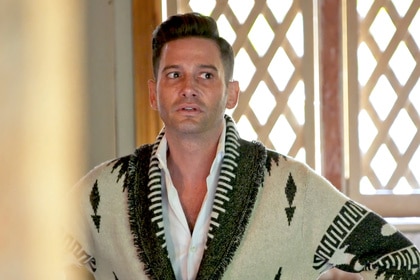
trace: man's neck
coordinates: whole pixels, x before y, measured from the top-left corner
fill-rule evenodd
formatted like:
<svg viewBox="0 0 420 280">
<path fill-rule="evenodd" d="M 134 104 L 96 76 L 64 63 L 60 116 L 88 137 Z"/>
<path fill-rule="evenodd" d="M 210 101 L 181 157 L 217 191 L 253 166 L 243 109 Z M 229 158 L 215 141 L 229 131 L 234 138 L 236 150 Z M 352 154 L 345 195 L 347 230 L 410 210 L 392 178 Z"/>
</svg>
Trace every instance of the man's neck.
<svg viewBox="0 0 420 280">
<path fill-rule="evenodd" d="M 207 177 L 216 154 L 220 136 L 222 131 L 209 137 L 202 137 L 198 138 L 188 137 L 183 138 L 177 137 L 171 137 L 171 135 L 166 135 L 168 146 L 167 159 L 169 168 L 171 169 L 176 168 L 179 175 L 188 180 L 196 180 L 200 178 Z"/>
</svg>

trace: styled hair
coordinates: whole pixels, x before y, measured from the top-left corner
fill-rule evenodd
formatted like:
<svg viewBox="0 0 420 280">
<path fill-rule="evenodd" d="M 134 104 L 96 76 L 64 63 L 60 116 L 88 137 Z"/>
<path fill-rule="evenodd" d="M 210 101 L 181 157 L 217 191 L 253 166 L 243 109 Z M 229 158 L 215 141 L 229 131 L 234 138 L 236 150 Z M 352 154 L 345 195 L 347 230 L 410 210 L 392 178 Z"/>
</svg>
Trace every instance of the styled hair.
<svg viewBox="0 0 420 280">
<path fill-rule="evenodd" d="M 152 59 L 154 76 L 157 78 L 162 49 L 165 44 L 173 40 L 191 37 L 199 37 L 213 40 L 217 45 L 220 51 L 222 61 L 225 73 L 225 78 L 226 84 L 232 79 L 234 64 L 234 55 L 232 47 L 225 39 L 219 36 L 217 25 L 213 18 L 196 13 L 187 13 L 172 16 L 158 26 L 153 32 L 152 45 L 153 54 Z"/>
</svg>

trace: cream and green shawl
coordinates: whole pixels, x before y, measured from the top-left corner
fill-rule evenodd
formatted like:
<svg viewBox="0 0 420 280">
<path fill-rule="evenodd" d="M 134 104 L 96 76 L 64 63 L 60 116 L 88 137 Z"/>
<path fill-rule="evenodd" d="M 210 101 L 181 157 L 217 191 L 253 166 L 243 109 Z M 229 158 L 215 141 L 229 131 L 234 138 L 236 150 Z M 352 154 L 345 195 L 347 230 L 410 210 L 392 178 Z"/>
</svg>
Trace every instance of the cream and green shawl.
<svg viewBox="0 0 420 280">
<path fill-rule="evenodd" d="M 352 272 L 361 272 L 365 279 L 420 279 L 419 263 L 420 257 L 419 251 L 400 233 L 379 216 L 348 198 L 338 191 L 328 182 L 304 164 L 265 148 L 261 143 L 241 140 L 231 118 L 226 115 L 226 141 L 225 152 L 215 197 L 206 247 L 198 274 L 197 279 L 315 279 L 323 272 L 333 267 Z M 164 134 L 164 129 L 154 144 L 141 146 L 133 154 L 103 164 L 91 171 L 75 188 L 72 194 L 78 202 L 76 215 L 79 219 L 68 225 L 67 247 L 71 253 L 71 262 L 87 267 L 97 279 L 129 280 L 134 279 L 174 279 L 165 240 L 162 206 L 161 174 L 155 152 Z"/>
</svg>

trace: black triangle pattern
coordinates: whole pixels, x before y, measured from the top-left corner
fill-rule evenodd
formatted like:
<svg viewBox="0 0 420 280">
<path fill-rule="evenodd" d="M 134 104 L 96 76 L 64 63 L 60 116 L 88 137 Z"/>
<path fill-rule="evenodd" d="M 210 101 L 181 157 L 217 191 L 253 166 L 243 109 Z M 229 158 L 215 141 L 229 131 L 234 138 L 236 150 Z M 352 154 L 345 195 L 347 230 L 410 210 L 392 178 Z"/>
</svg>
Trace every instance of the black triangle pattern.
<svg viewBox="0 0 420 280">
<path fill-rule="evenodd" d="M 101 216 L 97 214 L 98 207 L 100 202 L 100 197 L 97 180 L 96 180 L 92 188 L 90 195 L 90 201 L 94 214 L 95 215 L 91 215 L 91 217 L 98 232 L 99 232 L 100 228 L 100 226 Z"/>
<path fill-rule="evenodd" d="M 296 186 L 293 178 L 291 173 L 289 173 L 289 176 L 286 184 L 285 191 L 286 196 L 288 201 L 289 207 L 285 208 L 285 210 L 287 217 L 288 221 L 288 225 L 290 226 L 293 218 L 296 207 L 291 205 L 293 205 L 294 198 L 297 191 L 297 187 Z"/>
</svg>

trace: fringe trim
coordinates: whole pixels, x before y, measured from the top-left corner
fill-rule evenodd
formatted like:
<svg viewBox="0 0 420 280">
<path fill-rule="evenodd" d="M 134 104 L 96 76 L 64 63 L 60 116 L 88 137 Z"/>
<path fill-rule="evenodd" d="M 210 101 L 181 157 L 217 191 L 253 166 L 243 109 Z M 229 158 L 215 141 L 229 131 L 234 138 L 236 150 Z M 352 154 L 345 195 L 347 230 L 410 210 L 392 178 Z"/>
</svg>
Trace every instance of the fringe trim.
<svg viewBox="0 0 420 280">
<path fill-rule="evenodd" d="M 123 172 L 125 174 L 123 190 L 128 190 L 128 214 L 131 231 L 135 248 L 139 259 L 144 265 L 144 273 L 151 279 L 175 279 L 168 256 L 167 250 L 162 245 L 162 238 L 157 237 L 159 229 L 153 221 L 154 214 L 150 209 L 151 202 L 148 198 L 150 192 L 148 187 L 149 177 L 149 166 L 154 146 L 149 144 L 142 146 L 135 151 L 135 153 L 129 156 L 129 160 L 124 163 L 116 162 L 114 168 L 120 165 L 126 169 L 119 172 L 121 178 Z"/>
<path fill-rule="evenodd" d="M 213 207 L 213 216 L 216 216 L 217 225 L 209 230 L 210 235 L 207 242 L 207 248 L 204 254 L 197 277 L 197 279 L 220 279 L 233 259 L 235 252 L 239 246 L 250 219 L 257 197 L 259 191 L 262 186 L 265 172 L 267 155 L 265 147 L 261 143 L 255 142 L 249 142 L 235 137 L 230 140 L 227 132 L 226 145 L 234 140 L 238 142 L 236 165 L 231 165 L 234 169 L 230 171 L 235 175 L 230 182 L 225 182 L 231 186 L 228 193 L 223 194 L 229 198 L 225 200 L 222 211 L 218 210 Z M 227 128 L 232 125 L 236 135 L 236 132 L 233 122 L 228 116 L 227 118 Z M 220 179 L 218 189 L 222 183 Z M 227 187 L 222 187 L 225 192 Z"/>
</svg>

